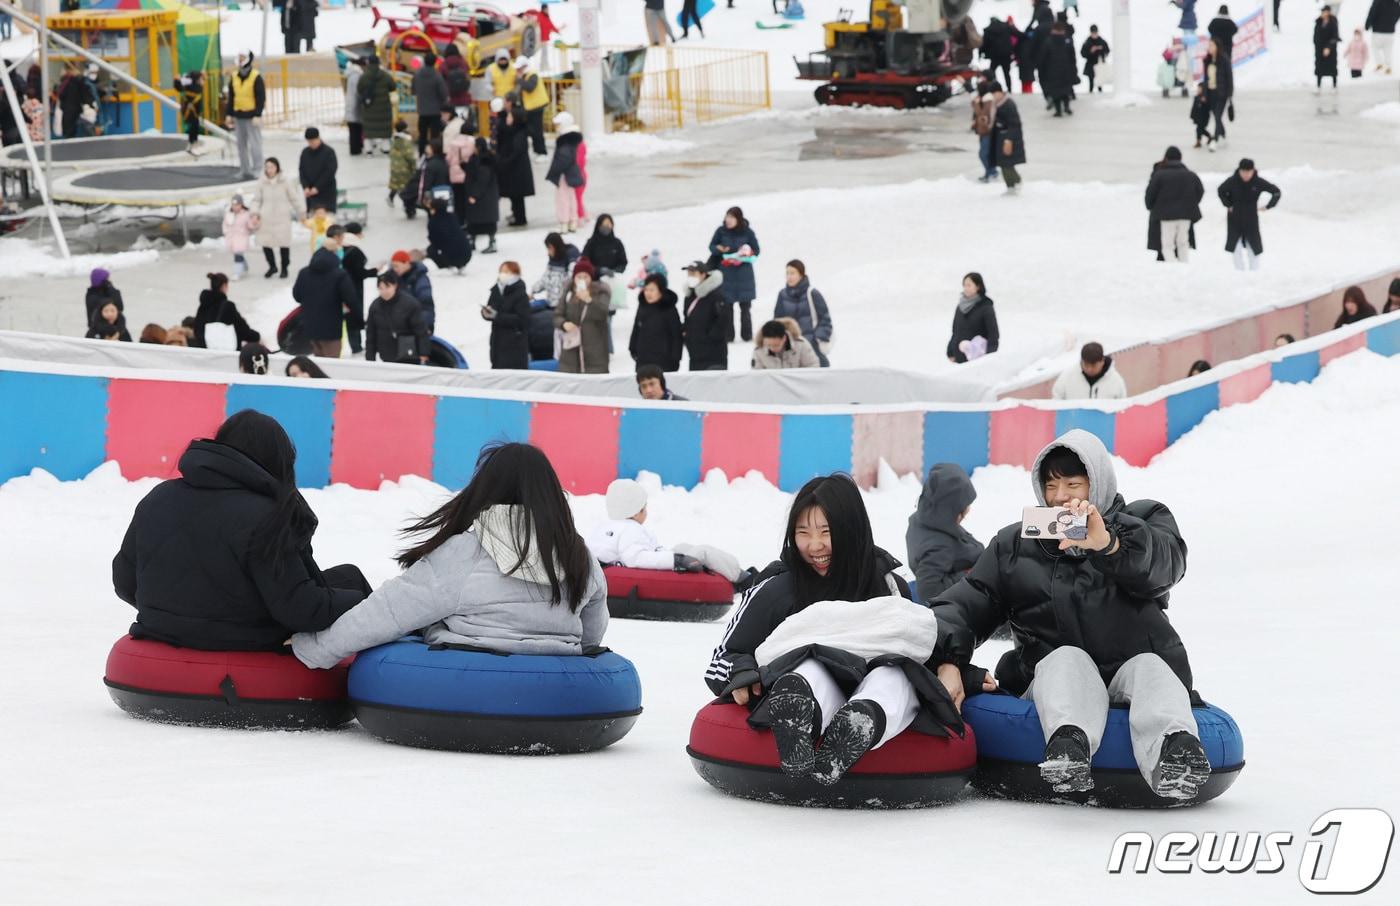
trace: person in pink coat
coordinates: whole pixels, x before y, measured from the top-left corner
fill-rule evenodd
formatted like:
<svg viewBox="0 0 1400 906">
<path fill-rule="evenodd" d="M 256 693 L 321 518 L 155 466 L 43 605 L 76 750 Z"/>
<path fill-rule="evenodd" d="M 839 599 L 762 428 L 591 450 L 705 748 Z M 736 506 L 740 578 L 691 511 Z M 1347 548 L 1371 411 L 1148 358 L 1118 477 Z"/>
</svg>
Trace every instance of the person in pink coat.
<svg viewBox="0 0 1400 906">
<path fill-rule="evenodd" d="M 234 279 L 241 279 L 249 271 L 245 256 L 249 248 L 252 229 L 252 216 L 241 194 L 235 194 L 223 219 L 223 235 L 226 246 L 233 254 L 235 265 Z"/>
<path fill-rule="evenodd" d="M 1356 28 L 1352 39 L 1346 46 L 1344 54 L 1352 78 L 1360 78 L 1368 61 L 1369 51 L 1361 28 Z"/>
<path fill-rule="evenodd" d="M 459 223 L 465 225 L 468 202 L 466 167 L 476 151 L 475 138 L 459 127 L 444 135 L 444 156 L 448 166 L 449 180 L 453 195 L 453 208 Z M 460 118 L 454 118 L 454 123 L 460 122 Z"/>
</svg>

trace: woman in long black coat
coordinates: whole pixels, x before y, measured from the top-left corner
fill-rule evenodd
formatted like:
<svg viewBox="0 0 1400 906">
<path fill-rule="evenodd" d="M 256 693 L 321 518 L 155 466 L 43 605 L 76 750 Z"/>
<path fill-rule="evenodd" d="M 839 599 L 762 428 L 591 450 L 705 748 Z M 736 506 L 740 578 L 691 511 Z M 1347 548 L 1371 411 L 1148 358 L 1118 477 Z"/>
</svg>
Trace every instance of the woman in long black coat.
<svg viewBox="0 0 1400 906">
<path fill-rule="evenodd" d="M 999 330 L 992 300 L 986 294 L 985 284 L 981 275 L 974 272 L 964 276 L 963 289 L 954 312 L 951 333 L 945 352 L 950 361 L 960 364 L 968 362 L 968 358 L 960 347 L 962 343 L 980 337 L 986 341 L 985 354 L 995 353 L 999 347 Z"/>
<path fill-rule="evenodd" d="M 1014 167 L 1027 162 L 1021 120 L 1016 103 L 1007 93 L 997 91 L 994 119 L 992 127 L 992 152 L 995 165 L 1001 169 L 1008 194 L 1015 194 L 1022 179 Z"/>
<path fill-rule="evenodd" d="M 1257 269 L 1257 263 L 1254 259 L 1264 251 L 1259 223 L 1258 202 L 1261 195 L 1268 194 L 1272 197 L 1266 208 L 1274 208 L 1281 200 L 1281 190 L 1257 174 L 1253 160 L 1245 158 L 1241 160 L 1236 172 L 1218 186 L 1218 197 L 1227 210 L 1227 235 L 1226 250 L 1235 254 L 1235 264 L 1238 269 Z"/>
<path fill-rule="evenodd" d="M 596 219 L 593 233 L 584 245 L 581 255 L 592 263 L 600 276 L 620 275 L 625 273 L 628 261 L 624 245 L 616 235 L 614 221 L 611 215 L 604 213 Z"/>
<path fill-rule="evenodd" d="M 482 253 L 491 254 L 496 252 L 495 238 L 499 219 L 499 206 L 500 196 L 497 171 L 498 161 L 485 139 L 479 137 L 475 139 L 476 151 L 464 167 L 466 204 L 464 210 L 463 219 L 474 250 L 477 236 L 489 236 L 489 243 Z"/>
<path fill-rule="evenodd" d="M 651 273 L 645 280 L 638 297 L 638 308 L 628 348 L 638 369 L 644 365 L 656 365 L 666 372 L 679 371 L 683 347 L 683 334 L 680 316 L 677 308 L 678 298 L 675 292 L 669 289 L 665 275 Z"/>
<path fill-rule="evenodd" d="M 696 262 L 687 271 L 687 282 L 696 281 L 688 290 L 684 305 L 683 322 L 684 343 L 689 356 L 689 366 L 691 371 L 714 370 L 727 370 L 728 339 L 727 326 L 732 326 L 732 321 L 728 316 L 723 287 L 725 276 L 719 269 L 707 270 L 702 263 Z"/>
<path fill-rule="evenodd" d="M 1073 113 L 1070 104 L 1074 87 L 1079 81 L 1077 61 L 1073 40 L 1060 23 L 1056 23 L 1042 46 L 1037 66 L 1043 92 L 1052 103 L 1057 117 Z"/>
<path fill-rule="evenodd" d="M 492 369 L 528 369 L 530 360 L 528 334 L 531 314 L 529 294 L 520 275 L 520 267 L 515 261 L 504 261 L 500 266 L 497 283 L 491 289 L 488 303 L 482 308 L 481 317 L 491 322 L 490 343 L 490 360 Z"/>
<path fill-rule="evenodd" d="M 247 409 L 227 419 L 212 440 L 195 440 L 178 462 L 181 477 L 158 484 L 138 505 L 111 569 L 116 595 L 138 610 L 131 634 L 189 648 L 209 650 L 280 650 L 293 632 L 323 630 L 367 596 L 371 589 L 358 568 L 348 565 L 319 570 L 310 545 L 318 520 L 296 488 L 294 446 L 276 419 Z"/>
<path fill-rule="evenodd" d="M 500 196 L 511 200 L 511 226 L 525 226 L 527 222 L 524 198 L 535 195 L 534 180 L 530 157 L 530 140 L 525 115 L 512 107 L 497 120 L 497 154 L 498 164 L 497 177 Z"/>
<path fill-rule="evenodd" d="M 1320 90 L 1324 78 L 1331 78 L 1334 90 L 1337 86 L 1338 72 L 1338 48 L 1340 44 L 1340 37 L 1337 19 L 1332 15 L 1329 8 L 1325 7 L 1315 22 L 1313 39 L 1315 58 L 1315 73 L 1317 88 Z"/>
</svg>

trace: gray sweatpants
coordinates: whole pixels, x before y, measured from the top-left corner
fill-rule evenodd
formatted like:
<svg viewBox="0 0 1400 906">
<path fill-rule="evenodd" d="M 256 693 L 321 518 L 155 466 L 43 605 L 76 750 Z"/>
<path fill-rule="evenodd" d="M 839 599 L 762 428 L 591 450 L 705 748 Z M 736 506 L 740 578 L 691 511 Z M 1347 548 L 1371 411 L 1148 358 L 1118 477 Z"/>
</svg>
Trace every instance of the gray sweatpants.
<svg viewBox="0 0 1400 906">
<path fill-rule="evenodd" d="M 239 159 L 240 173 L 243 178 L 258 178 L 263 162 L 261 127 L 255 124 L 251 118 L 234 118 L 235 136 Z"/>
<path fill-rule="evenodd" d="M 1088 736 L 1091 755 L 1099 749 L 1105 727 L 1110 703 L 1128 703 L 1131 743 L 1140 773 L 1150 786 L 1165 737 L 1183 730 L 1199 738 L 1199 731 L 1192 712 L 1189 694 L 1181 681 L 1161 657 L 1152 653 L 1140 654 L 1125 662 L 1106 687 L 1095 663 L 1083 649 L 1064 645 L 1037 663 L 1034 680 L 1023 697 L 1034 701 L 1046 740 L 1061 726 L 1076 726 Z"/>
</svg>

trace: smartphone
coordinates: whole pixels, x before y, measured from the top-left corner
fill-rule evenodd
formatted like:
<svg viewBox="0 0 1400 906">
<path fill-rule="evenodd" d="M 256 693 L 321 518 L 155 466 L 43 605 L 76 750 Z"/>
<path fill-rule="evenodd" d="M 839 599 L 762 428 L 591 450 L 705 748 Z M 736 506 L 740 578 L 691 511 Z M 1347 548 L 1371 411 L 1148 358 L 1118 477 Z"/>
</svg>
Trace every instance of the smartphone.
<svg viewBox="0 0 1400 906">
<path fill-rule="evenodd" d="M 1020 537 L 1025 538 L 1045 540 L 1085 540 L 1087 536 L 1087 515 L 1076 516 L 1065 507 L 1025 507 L 1023 511 L 1023 517 Z"/>
</svg>

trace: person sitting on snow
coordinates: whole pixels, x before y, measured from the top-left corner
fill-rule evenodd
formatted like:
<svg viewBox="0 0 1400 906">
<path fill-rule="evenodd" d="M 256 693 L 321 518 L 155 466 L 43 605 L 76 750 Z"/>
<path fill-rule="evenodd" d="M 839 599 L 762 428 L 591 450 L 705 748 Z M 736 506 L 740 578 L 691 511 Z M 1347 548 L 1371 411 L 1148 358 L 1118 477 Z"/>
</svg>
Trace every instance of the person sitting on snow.
<svg viewBox="0 0 1400 906">
<path fill-rule="evenodd" d="M 1187 549 L 1170 509 L 1155 500 L 1126 502 L 1118 490 L 1111 457 L 1097 435 L 1075 428 L 1047 445 L 1031 468 L 1034 491 L 1039 505 L 1065 507 L 1089 520 L 1084 540 L 1022 539 L 1019 521 L 1001 530 L 965 579 L 931 602 L 939 625 L 938 674 L 959 704 L 964 694 L 960 669 L 1000 623 L 1010 620 L 1015 647 L 999 661 L 995 674 L 1003 690 L 1034 700 L 1047 743 L 1039 772 L 1056 792 L 1082 792 L 1094 788 L 1089 764 L 1101 741 L 1111 703 L 1129 704 L 1131 740 L 1139 771 L 1156 795 L 1177 800 L 1193 799 L 1211 773 L 1192 711 L 1192 675 L 1185 646 L 1165 614 L 1170 590 L 1185 574 Z"/>
<path fill-rule="evenodd" d="M 961 525 L 977 495 L 965 469 L 954 463 L 938 463 L 931 468 L 914 513 L 909 517 L 906 538 L 908 561 L 915 574 L 918 600 L 928 601 L 955 585 L 976 562 L 985 547 Z"/>
<path fill-rule="evenodd" d="M 722 576 L 732 584 L 738 582 L 752 571 L 742 569 L 734 556 L 718 548 L 706 545 L 677 544 L 670 548 L 663 546 L 644 524 L 648 515 L 646 490 L 636 481 L 629 479 L 617 479 L 610 484 L 606 494 L 607 521 L 595 527 L 587 538 L 587 543 L 595 558 L 605 564 L 637 569 L 672 570 L 679 572 L 700 572 L 707 569 Z"/>
</svg>

